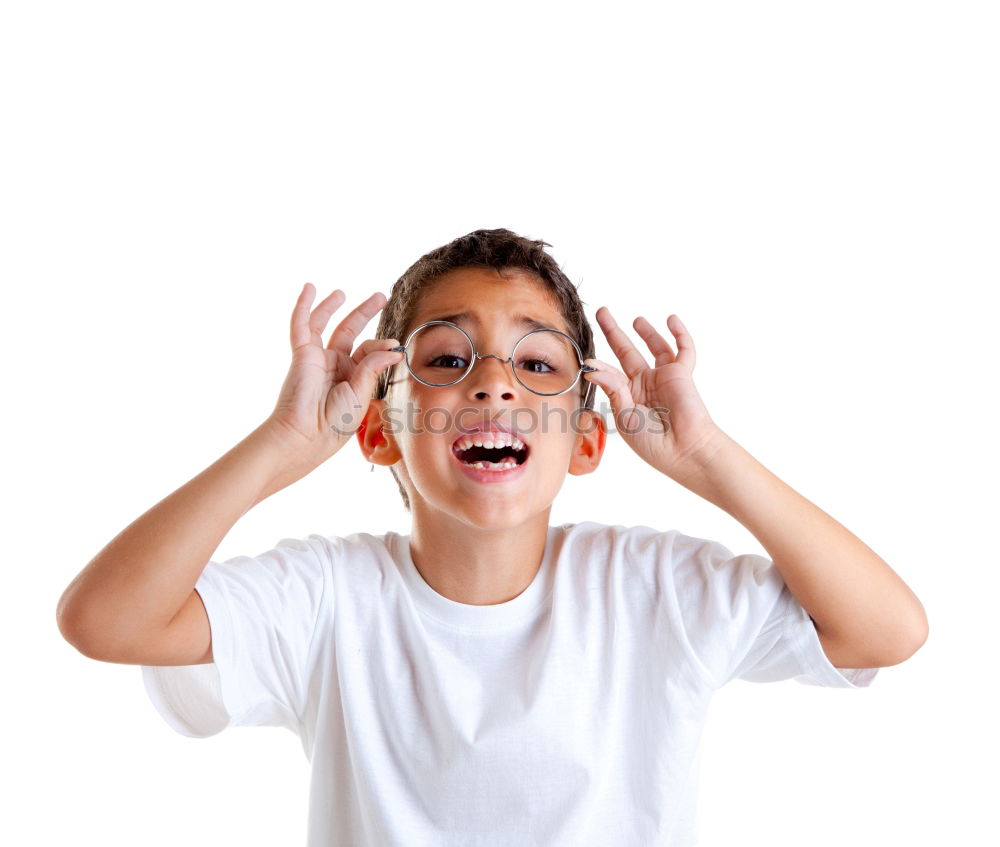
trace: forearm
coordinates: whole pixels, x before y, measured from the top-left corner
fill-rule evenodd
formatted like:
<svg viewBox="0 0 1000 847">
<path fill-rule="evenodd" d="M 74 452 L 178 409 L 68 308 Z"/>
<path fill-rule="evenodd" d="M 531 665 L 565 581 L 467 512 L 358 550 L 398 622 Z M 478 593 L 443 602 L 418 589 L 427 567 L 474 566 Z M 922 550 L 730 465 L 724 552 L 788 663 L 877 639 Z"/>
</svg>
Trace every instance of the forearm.
<svg viewBox="0 0 1000 847">
<path fill-rule="evenodd" d="M 898 663 L 917 649 L 926 637 L 927 621 L 922 604 L 900 577 L 872 550 L 837 521 L 779 479 L 736 442 L 720 431 L 717 439 L 701 460 L 697 470 L 683 478 L 683 484 L 695 493 L 729 513 L 756 537 L 776 565 L 789 589 L 814 622 L 818 631 L 841 643 L 854 645 L 858 655 L 867 656 L 872 665 Z"/>
<path fill-rule="evenodd" d="M 57 615 L 61 632 L 74 644 L 114 644 L 166 626 L 189 598 L 196 582 L 216 548 L 238 519 L 260 501 L 294 480 L 281 481 L 289 459 L 286 445 L 264 424 L 201 473 L 147 511 L 109 542 L 69 585 L 59 601 Z"/>
</svg>

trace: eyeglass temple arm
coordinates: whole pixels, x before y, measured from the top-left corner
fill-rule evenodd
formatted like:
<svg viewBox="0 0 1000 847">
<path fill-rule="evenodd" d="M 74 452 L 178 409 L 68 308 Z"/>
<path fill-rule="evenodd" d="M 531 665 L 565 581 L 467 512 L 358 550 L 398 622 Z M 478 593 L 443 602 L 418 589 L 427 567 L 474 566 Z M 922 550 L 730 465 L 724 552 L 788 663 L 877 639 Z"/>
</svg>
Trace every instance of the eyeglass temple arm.
<svg viewBox="0 0 1000 847">
<path fill-rule="evenodd" d="M 380 387 L 380 393 L 383 394 L 388 390 L 389 378 L 391 368 L 384 370 L 379 376 L 378 379 Z M 400 352 L 405 354 L 406 350 L 405 345 L 399 345 L 392 348 L 390 348 L 388 352 Z"/>
<path fill-rule="evenodd" d="M 587 409 L 591 407 L 591 401 L 596 389 L 596 383 L 590 382 L 586 391 L 584 399 L 583 408 Z M 583 368 L 584 372 L 592 372 L 598 369 L 584 365 Z"/>
</svg>

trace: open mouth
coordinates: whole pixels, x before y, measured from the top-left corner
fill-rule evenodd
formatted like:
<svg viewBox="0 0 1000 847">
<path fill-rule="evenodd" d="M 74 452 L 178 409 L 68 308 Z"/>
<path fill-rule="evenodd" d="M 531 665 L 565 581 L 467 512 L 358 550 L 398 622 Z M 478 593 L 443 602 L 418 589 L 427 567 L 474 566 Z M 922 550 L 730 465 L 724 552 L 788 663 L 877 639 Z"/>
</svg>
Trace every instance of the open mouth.
<svg viewBox="0 0 1000 847">
<path fill-rule="evenodd" d="M 508 470 L 523 464 L 528 460 L 529 448 L 515 436 L 504 433 L 475 433 L 461 437 L 453 444 L 452 449 L 459 461 L 471 467 L 482 470 L 501 471 Z"/>
</svg>

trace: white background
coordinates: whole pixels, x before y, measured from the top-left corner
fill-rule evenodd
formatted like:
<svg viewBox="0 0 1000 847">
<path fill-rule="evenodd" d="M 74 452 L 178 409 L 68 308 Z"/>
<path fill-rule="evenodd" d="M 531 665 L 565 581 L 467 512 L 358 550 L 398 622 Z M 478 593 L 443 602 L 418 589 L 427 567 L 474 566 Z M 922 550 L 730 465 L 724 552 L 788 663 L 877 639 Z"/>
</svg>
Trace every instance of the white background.
<svg viewBox="0 0 1000 847">
<path fill-rule="evenodd" d="M 858 691 L 736 681 L 717 694 L 706 730 L 700 806 L 702 845 L 996 845 L 996 689 L 997 505 L 995 293 L 998 281 L 998 26 L 993 4 L 968 2 L 714 3 L 199 3 L 8 2 L 0 19 L 4 435 L 5 601 L 3 605 L 5 806 L 0 838 L 8 844 L 303 845 L 309 771 L 297 739 L 279 728 L 237 729 L 198 742 L 172 733 L 147 700 L 138 667 L 89 661 L 60 638 L 53 613 L 63 588 L 128 523 L 228 451 L 269 414 L 289 363 L 288 317 L 303 282 L 347 292 L 349 307 L 390 285 L 421 254 L 475 228 L 502 227 L 549 242 L 592 314 L 606 304 L 625 328 L 641 313 L 660 326 L 676 311 L 697 343 L 696 383 L 716 422 L 771 470 L 858 535 L 902 576 L 928 609 L 931 636 L 921 651 Z M 250 511 L 225 539 L 213 559 L 263 552 L 285 537 L 410 529 L 388 469 L 371 473 L 353 442 L 313 474 Z M 614 436 L 597 475 L 568 478 L 551 520 L 643 524 L 721 541 L 736 552 L 765 552 L 738 521 L 652 470 Z M 599 359 L 616 361 L 596 326 Z"/>
</svg>

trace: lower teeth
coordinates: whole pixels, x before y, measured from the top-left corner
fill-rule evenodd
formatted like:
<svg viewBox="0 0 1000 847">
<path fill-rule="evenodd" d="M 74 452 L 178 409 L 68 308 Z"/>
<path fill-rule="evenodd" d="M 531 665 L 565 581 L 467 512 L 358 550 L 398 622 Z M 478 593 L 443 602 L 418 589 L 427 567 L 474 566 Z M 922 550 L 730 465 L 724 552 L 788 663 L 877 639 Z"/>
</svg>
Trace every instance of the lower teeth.
<svg viewBox="0 0 1000 847">
<path fill-rule="evenodd" d="M 473 463 L 466 463 L 471 467 L 486 470 L 497 471 L 506 470 L 517 466 L 517 462 L 515 461 L 497 463 L 485 461 L 478 461 Z"/>
</svg>

